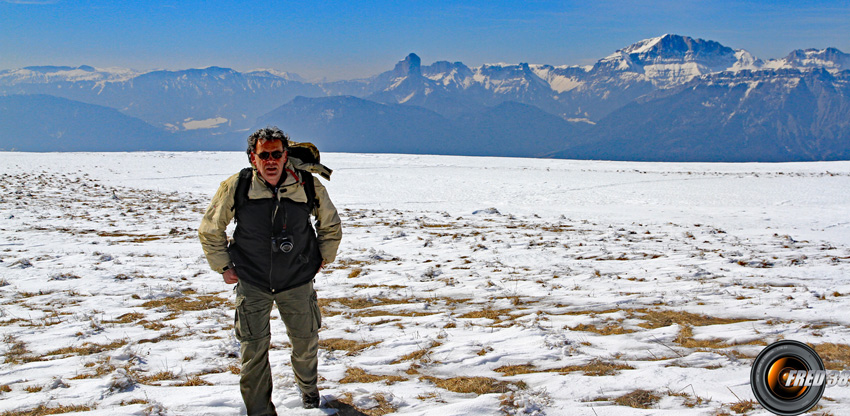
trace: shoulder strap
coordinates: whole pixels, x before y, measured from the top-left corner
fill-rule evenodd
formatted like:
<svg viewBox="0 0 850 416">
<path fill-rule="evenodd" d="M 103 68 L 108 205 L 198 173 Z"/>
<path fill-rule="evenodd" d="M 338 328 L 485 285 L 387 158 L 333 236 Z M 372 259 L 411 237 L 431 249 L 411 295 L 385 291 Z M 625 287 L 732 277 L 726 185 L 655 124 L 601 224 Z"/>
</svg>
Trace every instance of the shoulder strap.
<svg viewBox="0 0 850 416">
<path fill-rule="evenodd" d="M 236 187 L 234 198 L 234 202 L 232 210 L 235 210 L 242 206 L 248 198 L 248 194 L 253 176 L 253 167 L 247 167 L 240 171 Z"/>
<path fill-rule="evenodd" d="M 316 194 L 314 180 L 313 176 L 309 171 L 299 170 L 299 173 L 302 179 L 305 192 L 307 197 L 307 201 L 309 212 L 313 212 L 314 208 L 318 205 L 318 201 L 316 201 Z"/>
</svg>

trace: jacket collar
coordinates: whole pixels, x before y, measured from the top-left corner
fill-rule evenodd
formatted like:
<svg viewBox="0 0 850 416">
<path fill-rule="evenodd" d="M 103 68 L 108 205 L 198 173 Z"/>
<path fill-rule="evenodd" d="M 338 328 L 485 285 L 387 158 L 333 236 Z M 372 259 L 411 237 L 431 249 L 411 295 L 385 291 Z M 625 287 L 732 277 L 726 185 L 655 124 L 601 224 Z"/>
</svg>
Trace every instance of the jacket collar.
<svg viewBox="0 0 850 416">
<path fill-rule="evenodd" d="M 286 176 L 282 183 L 278 187 L 278 197 L 290 199 L 295 202 L 306 203 L 307 199 L 306 193 L 300 183 L 302 179 L 293 177 L 291 172 L 295 172 L 300 175 L 294 168 L 291 160 L 288 160 L 284 165 L 284 172 Z M 272 198 L 274 195 L 274 188 L 267 183 L 260 175 L 255 167 L 253 174 L 253 179 L 248 194 L 248 199 L 259 199 Z"/>
</svg>

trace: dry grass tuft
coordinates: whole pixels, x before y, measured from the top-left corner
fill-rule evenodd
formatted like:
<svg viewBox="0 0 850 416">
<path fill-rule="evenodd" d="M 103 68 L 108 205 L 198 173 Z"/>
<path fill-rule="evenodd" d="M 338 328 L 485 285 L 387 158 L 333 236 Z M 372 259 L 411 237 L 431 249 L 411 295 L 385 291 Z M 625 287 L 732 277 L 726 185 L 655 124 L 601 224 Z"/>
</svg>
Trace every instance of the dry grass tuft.
<svg viewBox="0 0 850 416">
<path fill-rule="evenodd" d="M 430 346 L 420 349 L 405 355 L 393 361 L 392 364 L 398 364 L 402 362 L 412 360 L 416 361 L 420 360 L 424 357 L 433 349 L 441 345 L 442 343 L 434 341 Z"/>
<path fill-rule="evenodd" d="M 120 339 L 107 344 L 85 343 L 81 346 L 75 347 L 64 347 L 47 353 L 46 355 L 63 355 L 67 354 L 82 355 L 88 355 L 100 353 L 102 352 L 116 349 L 128 344 L 128 339 Z"/>
<path fill-rule="evenodd" d="M 649 409 L 660 400 L 660 396 L 651 391 L 640 389 L 638 389 L 614 399 L 614 402 L 619 405 L 642 409 Z"/>
<path fill-rule="evenodd" d="M 505 393 L 512 390 L 519 389 L 526 389 L 527 385 L 523 381 L 515 382 L 500 381 L 495 379 L 484 377 L 456 377 L 447 379 L 443 379 L 424 375 L 421 379 L 434 383 L 437 387 L 454 392 L 461 393 L 474 393 L 479 395 L 483 394 L 498 393 Z"/>
<path fill-rule="evenodd" d="M 494 370 L 501 373 L 505 376 L 511 376 L 523 374 L 546 372 L 555 372 L 563 374 L 580 371 L 589 376 L 598 376 L 615 375 L 621 370 L 635 369 L 627 364 L 607 362 L 597 358 L 583 365 L 577 365 L 548 369 L 540 369 L 531 364 L 511 365 L 499 367 Z"/>
<path fill-rule="evenodd" d="M 370 343 L 338 338 L 332 338 L 328 339 L 319 339 L 319 347 L 331 351 L 348 351 L 347 355 L 354 355 L 365 349 L 376 345 L 380 343 L 380 341 L 372 342 Z"/>
<path fill-rule="evenodd" d="M 375 400 L 376 405 L 368 408 L 359 408 L 353 404 L 354 401 L 351 393 L 345 393 L 343 396 L 328 402 L 326 407 L 337 410 L 336 415 L 341 416 L 382 416 L 386 414 L 395 412 L 398 409 L 392 405 L 391 400 L 386 397 L 384 393 L 376 393 L 369 397 Z"/>
<path fill-rule="evenodd" d="M 693 328 L 690 326 L 682 326 L 677 336 L 674 341 L 675 342 L 686 348 L 693 348 L 705 350 L 716 350 L 738 345 L 767 345 L 764 340 L 759 339 L 744 343 L 737 343 L 731 344 L 719 339 L 697 340 L 693 338 Z"/>
<path fill-rule="evenodd" d="M 730 409 L 734 412 L 739 414 L 743 414 L 755 409 L 756 402 L 752 400 L 741 400 L 737 402 L 730 405 Z"/>
<path fill-rule="evenodd" d="M 721 349 L 729 346 L 726 342 L 717 339 L 705 340 L 695 340 L 693 337 L 693 330 L 691 326 L 682 326 L 677 336 L 674 341 L 675 342 L 686 348 L 717 349 Z"/>
<path fill-rule="evenodd" d="M 124 314 L 120 316 L 113 320 L 105 320 L 101 323 L 111 323 L 126 324 L 140 320 L 145 317 L 142 313 L 136 312 L 132 312 L 130 313 Z"/>
<path fill-rule="evenodd" d="M 27 410 L 4 411 L 0 416 L 37 416 L 58 414 L 74 412 L 82 412 L 94 410 L 93 407 L 85 405 L 61 405 L 49 407 L 43 404 L 41 404 L 34 408 Z"/>
<path fill-rule="evenodd" d="M 353 383 L 371 383 L 379 381 L 384 381 L 388 384 L 392 384 L 398 382 L 407 380 L 406 378 L 398 376 L 383 375 L 375 375 L 367 373 L 362 369 L 354 367 L 356 368 L 347 368 L 345 377 L 344 377 L 338 382 L 342 384 Z"/>
<path fill-rule="evenodd" d="M 35 355 L 29 350 L 25 342 L 19 340 L 15 337 L 11 335 L 5 335 L 3 341 L 8 346 L 5 355 L 4 363 L 15 364 L 20 364 L 44 360 L 42 358 Z"/>
<path fill-rule="evenodd" d="M 352 316 L 359 317 L 372 317 L 385 316 L 408 317 L 420 317 L 434 315 L 440 312 L 432 312 L 410 311 L 396 311 L 374 310 L 365 310 L 352 314 Z"/>
<path fill-rule="evenodd" d="M 583 365 L 577 365 L 545 370 L 547 372 L 569 373 L 570 372 L 580 371 L 589 376 L 600 376 L 615 375 L 621 370 L 630 370 L 635 368 L 627 364 L 609 362 L 596 358 Z"/>
<path fill-rule="evenodd" d="M 850 345 L 845 344 L 825 343 L 814 346 L 813 347 L 824 362 L 825 368 L 829 370 L 842 370 L 850 368 Z"/>
<path fill-rule="evenodd" d="M 719 318 L 702 315 L 693 314 L 688 312 L 681 311 L 650 309 L 637 309 L 631 312 L 632 317 L 646 321 L 638 325 L 647 329 L 652 329 L 664 327 L 675 324 L 691 326 L 702 326 L 735 323 L 740 322 L 751 321 L 748 319 L 739 319 Z"/>
<path fill-rule="evenodd" d="M 493 370 L 501 373 L 506 377 L 524 374 L 534 373 L 544 371 L 537 369 L 533 364 L 523 364 L 519 365 L 511 365 L 499 367 Z"/>
<path fill-rule="evenodd" d="M 72 380 L 83 379 L 88 379 L 100 377 L 107 375 L 114 371 L 116 367 L 110 363 L 110 357 L 105 357 L 96 362 L 89 362 L 84 365 L 86 368 L 95 367 L 93 373 L 89 373 L 79 374 L 71 378 Z"/>
<path fill-rule="evenodd" d="M 176 375 L 170 371 L 161 371 L 151 375 L 147 375 L 133 374 L 134 380 L 141 384 L 152 385 L 160 385 L 157 383 L 164 381 L 168 381 L 176 379 Z"/>
<path fill-rule="evenodd" d="M 333 303 L 339 303 L 348 308 L 353 309 L 360 309 L 378 306 L 397 304 L 405 304 L 414 302 L 417 300 L 412 298 L 402 299 L 376 298 L 324 298 L 319 300 L 321 306 L 328 306 Z"/>
<path fill-rule="evenodd" d="M 394 285 L 372 284 L 368 284 L 363 283 L 359 284 L 356 284 L 352 287 L 360 289 L 365 288 L 383 288 L 397 290 L 406 288 L 408 286 L 398 285 Z"/>
<path fill-rule="evenodd" d="M 149 404 L 149 400 L 139 398 L 135 398 L 128 401 L 126 401 L 122 400 L 119 405 L 122 406 L 134 405 L 138 404 L 142 405 L 145 404 Z"/>
<path fill-rule="evenodd" d="M 213 295 L 203 295 L 193 299 L 187 296 L 171 297 L 144 302 L 141 306 L 147 308 L 158 308 L 163 307 L 172 312 L 199 311 L 218 308 L 228 304 L 230 300 Z"/>
<path fill-rule="evenodd" d="M 204 380 L 198 375 L 188 376 L 186 380 L 181 383 L 175 385 L 177 386 L 208 386 L 213 384 Z"/>
<path fill-rule="evenodd" d="M 469 312 L 458 317 L 463 318 L 476 319 L 483 318 L 490 319 L 494 321 L 494 323 L 498 323 L 502 321 L 501 316 L 509 315 L 509 313 L 514 309 L 500 309 L 496 310 L 494 309 L 486 308 L 480 310 Z"/>
<path fill-rule="evenodd" d="M 634 332 L 633 330 L 627 329 L 622 326 L 620 321 L 617 323 L 609 323 L 604 327 L 600 328 L 593 325 L 580 324 L 576 326 L 568 329 L 574 331 L 593 332 L 602 335 L 614 335 L 625 334 Z"/>
</svg>

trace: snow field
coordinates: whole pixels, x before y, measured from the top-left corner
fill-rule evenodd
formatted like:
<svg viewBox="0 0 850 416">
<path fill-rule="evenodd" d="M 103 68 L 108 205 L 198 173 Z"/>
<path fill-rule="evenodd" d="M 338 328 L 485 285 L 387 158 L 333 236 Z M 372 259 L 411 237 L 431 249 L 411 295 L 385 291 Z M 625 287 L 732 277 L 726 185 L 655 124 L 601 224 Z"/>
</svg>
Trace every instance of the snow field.
<svg viewBox="0 0 850 416">
<path fill-rule="evenodd" d="M 577 168 L 559 161 L 530 162 L 524 159 L 411 157 L 380 159 L 394 189 L 369 189 L 376 155 L 329 155 L 337 171 L 328 186 L 344 222 L 344 240 L 337 259 L 316 278 L 323 315 L 320 356 L 320 387 L 325 402 L 343 414 L 464 414 L 691 415 L 734 413 L 750 406 L 749 366 L 762 347 L 783 337 L 812 343 L 830 368 L 848 369 L 847 271 L 850 258 L 842 217 L 847 205 L 843 195 L 828 192 L 847 183 L 847 164 L 795 164 L 768 166 L 681 166 L 584 163 Z M 43 165 L 14 165 L 14 154 L 2 154 L 6 171 L 0 173 L 0 331 L 4 340 L 0 368 L 0 411 L 15 415 L 42 405 L 88 415 L 139 414 L 213 415 L 243 412 L 238 390 L 238 343 L 232 335 L 232 288 L 209 270 L 196 237 L 197 224 L 225 168 L 237 172 L 242 154 L 115 154 L 122 164 L 99 165 L 100 155 L 83 154 L 57 165 L 50 153 L 39 157 Z M 271 357 L 275 382 L 274 402 L 286 414 L 326 414 L 333 410 L 302 410 L 289 364 L 289 349 L 283 326 L 273 311 Z M 487 180 L 489 170 L 527 164 L 523 169 L 546 191 L 570 181 L 581 191 L 532 193 L 527 199 L 515 198 L 530 182 L 512 177 Z M 850 406 L 850 395 L 838 387 L 828 389 L 819 411 L 842 415 Z M 710 185 L 702 195 L 680 180 L 685 168 Z M 667 198 L 676 202 L 665 206 L 663 187 L 676 188 Z M 722 192 L 735 182 L 736 199 Z M 769 414 L 756 404 L 748 414 Z"/>
</svg>

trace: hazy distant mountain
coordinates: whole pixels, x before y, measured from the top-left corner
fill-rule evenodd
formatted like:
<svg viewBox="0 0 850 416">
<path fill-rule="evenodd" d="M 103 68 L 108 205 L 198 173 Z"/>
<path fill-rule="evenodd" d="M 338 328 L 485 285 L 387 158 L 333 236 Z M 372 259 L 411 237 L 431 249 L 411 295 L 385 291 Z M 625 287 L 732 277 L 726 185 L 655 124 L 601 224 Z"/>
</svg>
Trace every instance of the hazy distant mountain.
<svg viewBox="0 0 850 416">
<path fill-rule="evenodd" d="M 557 66 L 542 64 L 487 64 L 471 68 L 461 62 L 438 61 L 426 66 L 416 54 L 409 54 L 390 70 L 368 78 L 326 83 L 308 83 L 298 75 L 266 69 L 242 73 L 225 68 L 143 72 L 112 68 L 46 66 L 0 71 L 0 95 L 48 95 L 111 108 L 149 126 L 138 130 L 151 133 L 151 144 L 210 149 L 238 148 L 251 129 L 275 123 L 298 139 L 315 141 L 322 149 L 336 151 L 507 155 L 666 160 L 816 160 L 848 157 L 846 84 L 850 67 L 850 56 L 834 48 L 797 50 L 780 59 L 763 61 L 744 50 L 731 48 L 714 41 L 669 34 L 632 43 L 588 66 Z M 0 138 L 42 126 L 25 123 L 45 122 L 59 107 L 30 108 L 39 116 L 24 117 L 10 109 L 2 110 L 9 124 L 0 129 Z M 113 114 L 91 120 L 91 137 L 80 142 L 94 146 L 110 140 L 95 121 L 118 120 Z"/>
<path fill-rule="evenodd" d="M 850 159 L 850 70 L 834 74 L 824 70 L 802 71 L 794 69 L 782 69 L 710 74 L 678 87 L 659 91 L 641 98 L 614 112 L 597 124 L 589 134 L 590 143 L 555 152 L 549 156 L 569 158 L 661 161 L 726 161 L 730 162 L 753 161 L 798 161 Z"/>
<path fill-rule="evenodd" d="M 262 126 L 269 125 L 281 126 L 291 136 L 303 141 L 311 141 L 330 151 L 351 152 L 435 153 L 449 142 L 454 133 L 443 116 L 420 107 L 383 104 L 351 96 L 312 98 L 298 97 L 286 104 L 259 118 L 257 124 Z"/>
<path fill-rule="evenodd" d="M 299 97 L 260 118 L 257 124 L 285 126 L 288 133 L 295 137 L 321 144 L 323 149 L 330 151 L 353 152 L 475 155 L 503 155 L 537 157 L 572 144 L 577 130 L 571 123 L 532 106 L 510 101 L 454 120 L 420 107 L 397 104 L 383 104 L 350 96 L 315 98 Z"/>
<path fill-rule="evenodd" d="M 144 150 L 167 150 L 179 148 L 179 144 L 173 141 L 171 135 L 142 121 L 123 114 L 114 109 L 74 101 L 46 95 L 11 95 L 0 97 L 0 149 L 24 151 L 121 151 Z"/>
<path fill-rule="evenodd" d="M 0 95 L 21 94 L 46 94 L 82 102 L 110 107 L 159 127 L 174 131 L 205 129 L 217 133 L 249 129 L 258 117 L 299 95 L 320 96 L 325 94 L 318 86 L 290 80 L 280 75 L 265 71 L 242 73 L 230 69 L 214 67 L 179 71 L 154 71 L 145 73 L 99 70 L 89 67 L 70 68 L 64 67 L 32 67 L 21 70 L 0 72 Z"/>
</svg>

